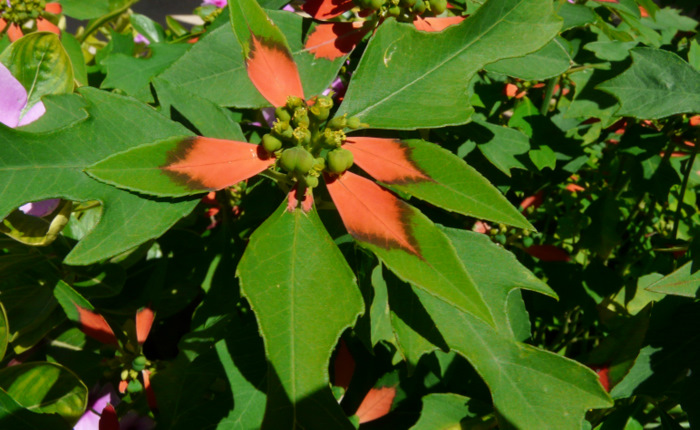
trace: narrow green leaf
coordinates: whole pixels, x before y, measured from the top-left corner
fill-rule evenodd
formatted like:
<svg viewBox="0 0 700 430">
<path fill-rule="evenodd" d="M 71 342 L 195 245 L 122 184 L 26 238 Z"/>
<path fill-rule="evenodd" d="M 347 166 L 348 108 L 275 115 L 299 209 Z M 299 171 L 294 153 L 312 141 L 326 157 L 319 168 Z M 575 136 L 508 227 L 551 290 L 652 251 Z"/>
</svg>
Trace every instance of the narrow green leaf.
<svg viewBox="0 0 700 430">
<path fill-rule="evenodd" d="M 129 20 L 135 30 L 146 38 L 151 43 L 161 43 L 165 41 L 165 32 L 160 24 L 157 23 L 144 15 L 135 13 L 130 15 Z"/>
<path fill-rule="evenodd" d="M 292 428 L 352 428 L 329 389 L 328 361 L 342 331 L 352 325 L 363 309 L 363 302 L 352 271 L 320 221 L 314 209 L 305 214 L 301 209 L 287 210 L 287 201 L 253 234 L 237 269 L 242 291 L 256 314 L 263 337 L 270 365 L 268 376 L 268 402 L 263 427 L 275 429 Z M 319 314 L 323 316 L 323 324 L 318 323 Z"/>
<path fill-rule="evenodd" d="M 658 49 L 638 48 L 631 51 L 633 63 L 631 67 L 620 75 L 596 87 L 613 95 L 620 101 L 621 106 L 616 115 L 631 116 L 642 119 L 657 119 L 680 113 L 693 113 L 700 112 L 700 72 L 684 61 L 676 54 Z"/>
<path fill-rule="evenodd" d="M 10 70 L 12 74 L 25 88 L 28 94 L 27 109 L 37 103 L 43 95 L 69 93 L 73 91 L 74 77 L 70 58 L 56 34 L 44 32 L 36 32 L 21 38 L 0 54 L 0 61 Z"/>
<path fill-rule="evenodd" d="M 525 80 L 543 80 L 558 76 L 566 72 L 573 62 L 571 49 L 568 42 L 564 38 L 557 37 L 538 50 L 522 57 L 504 59 L 490 64 L 485 67 L 485 71 L 498 73 Z"/>
<path fill-rule="evenodd" d="M 4 305 L 0 302 L 0 361 L 4 358 L 8 345 L 9 341 L 9 329 L 7 315 Z"/>
<path fill-rule="evenodd" d="M 73 35 L 65 31 L 60 38 L 66 51 L 71 61 L 75 79 L 79 85 L 88 85 L 87 66 L 86 68 L 85 60 L 80 43 L 77 40 Z"/>
<path fill-rule="evenodd" d="M 152 238 L 159 236 L 194 208 L 196 201 L 167 201 L 149 200 L 93 180 L 83 172 L 86 167 L 110 155 L 140 144 L 188 134 L 185 128 L 164 118 L 148 106 L 131 99 L 90 88 L 80 88 L 90 119 L 47 134 L 29 134 L 6 128 L 0 128 L 0 182 L 5 185 L 0 192 L 0 219 L 26 202 L 59 197 L 77 201 L 98 200 L 103 204 L 101 221 L 85 238 L 76 245 L 65 260 L 72 264 L 88 264 L 130 249 Z"/>
<path fill-rule="evenodd" d="M 354 75 L 338 113 L 357 117 L 374 128 L 410 129 L 447 126 L 467 123 L 473 109 L 469 104 L 467 88 L 471 77 L 487 64 L 506 58 L 521 56 L 540 49 L 556 35 L 561 25 L 561 19 L 553 13 L 552 2 L 548 0 L 489 0 L 472 16 L 461 23 L 438 33 L 419 32 L 413 27 L 398 23 L 392 19 L 385 21 L 371 40 Z"/>
<path fill-rule="evenodd" d="M 55 413 L 61 416 L 70 424 L 75 424 L 87 407 L 88 389 L 79 378 L 69 370 L 59 364 L 44 362 L 34 362 L 17 365 L 0 370 L 0 387 L 21 405 L 30 410 L 45 413 Z"/>
<path fill-rule="evenodd" d="M 689 261 L 678 269 L 647 287 L 646 289 L 650 291 L 659 293 L 693 298 L 697 297 L 700 286 L 700 271 L 693 267 L 693 262 Z"/>
</svg>

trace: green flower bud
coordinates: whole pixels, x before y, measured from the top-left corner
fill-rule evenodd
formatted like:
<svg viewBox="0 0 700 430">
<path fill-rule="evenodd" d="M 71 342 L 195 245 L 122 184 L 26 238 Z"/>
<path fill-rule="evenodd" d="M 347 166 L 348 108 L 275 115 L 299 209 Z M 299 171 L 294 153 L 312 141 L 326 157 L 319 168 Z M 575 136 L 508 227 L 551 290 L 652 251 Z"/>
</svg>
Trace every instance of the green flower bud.
<svg viewBox="0 0 700 430">
<path fill-rule="evenodd" d="M 331 148 L 338 147 L 342 145 L 344 141 L 345 137 L 345 133 L 340 130 L 335 131 L 330 129 L 331 128 L 326 128 L 323 133 L 322 142 L 323 146 Z"/>
<path fill-rule="evenodd" d="M 386 0 L 370 0 L 370 9 L 379 10 L 384 5 Z"/>
<path fill-rule="evenodd" d="M 447 5 L 447 1 L 445 0 L 429 0 L 430 9 L 431 11 L 434 15 L 438 15 L 442 13 L 446 10 Z"/>
<path fill-rule="evenodd" d="M 304 181 L 307 187 L 312 188 L 318 187 L 319 181 L 317 176 L 315 176 L 308 175 L 304 177 Z"/>
<path fill-rule="evenodd" d="M 262 138 L 262 146 L 268 153 L 272 153 L 278 150 L 282 147 L 282 142 L 271 134 L 265 134 Z"/>
<path fill-rule="evenodd" d="M 294 112 L 293 118 L 292 119 L 292 123 L 297 127 L 304 127 L 308 128 L 310 122 L 308 114 L 308 109 L 305 107 L 297 107 Z"/>
<path fill-rule="evenodd" d="M 275 136 L 283 140 L 290 140 L 293 136 L 293 129 L 287 121 L 281 121 L 277 120 L 273 125 L 272 131 Z"/>
<path fill-rule="evenodd" d="M 312 169 L 314 162 L 314 157 L 305 149 L 301 147 L 294 147 L 283 150 L 279 162 L 282 168 L 291 173 L 305 174 Z"/>
<path fill-rule="evenodd" d="M 394 6 L 388 9 L 388 15 L 394 17 L 399 17 L 397 16 L 401 15 L 401 8 L 397 6 Z"/>
<path fill-rule="evenodd" d="M 319 172 L 323 171 L 325 169 L 326 163 L 325 158 L 321 157 L 318 157 L 314 159 L 313 169 Z"/>
<path fill-rule="evenodd" d="M 350 168 L 353 164 L 353 154 L 349 151 L 343 148 L 339 148 L 331 151 L 327 154 L 328 168 L 332 173 L 341 173 L 345 171 Z"/>
<path fill-rule="evenodd" d="M 357 5 L 362 9 L 369 9 L 372 7 L 371 2 L 371 0 L 354 0 Z"/>
<path fill-rule="evenodd" d="M 416 0 L 416 1 L 413 7 L 412 6 L 412 11 L 416 14 L 420 14 L 424 13 L 426 9 L 426 5 L 424 1 L 422 0 Z"/>
<path fill-rule="evenodd" d="M 306 146 L 310 143 L 311 139 L 311 132 L 305 127 L 300 126 L 295 129 L 293 133 L 294 143 L 298 145 Z"/>
<path fill-rule="evenodd" d="M 416 0 L 400 0 L 399 4 L 403 7 L 408 8 L 410 8 L 414 6 L 416 2 Z"/>
<path fill-rule="evenodd" d="M 316 103 L 319 107 L 330 110 L 333 107 L 334 103 L 332 97 L 328 96 L 318 96 Z"/>
<path fill-rule="evenodd" d="M 317 102 L 316 104 L 312 106 L 309 108 L 309 112 L 310 116 L 320 122 L 325 121 L 328 117 L 330 113 L 330 110 L 326 108 L 321 107 Z"/>
<path fill-rule="evenodd" d="M 142 391 L 143 387 L 140 381 L 136 379 L 130 381 L 127 387 L 127 392 L 132 394 L 137 393 Z"/>
<path fill-rule="evenodd" d="M 142 356 L 137 356 L 132 362 L 131 366 L 133 370 L 135 370 L 139 372 L 143 370 L 145 368 L 147 361 L 145 357 L 141 355 Z"/>
<path fill-rule="evenodd" d="M 127 369 L 125 369 L 121 371 L 120 375 L 120 379 L 122 380 L 126 380 L 129 376 L 129 370 Z"/>
<path fill-rule="evenodd" d="M 294 96 L 289 96 L 287 99 L 286 107 L 293 113 L 295 109 L 299 107 L 303 107 L 306 105 L 305 104 L 304 100 L 298 97 Z"/>
<path fill-rule="evenodd" d="M 359 118 L 357 117 L 351 117 L 347 119 L 347 123 L 346 126 L 351 129 L 357 129 L 361 127 L 362 127 L 362 125 Z"/>
<path fill-rule="evenodd" d="M 278 120 L 283 121 L 289 122 L 291 120 L 291 116 L 288 110 L 283 107 L 279 107 L 275 109 L 275 115 Z"/>
<path fill-rule="evenodd" d="M 341 130 L 345 128 L 347 124 L 347 115 L 342 115 L 344 116 L 336 117 L 332 118 L 328 123 L 326 127 L 332 129 L 337 130 Z"/>
</svg>

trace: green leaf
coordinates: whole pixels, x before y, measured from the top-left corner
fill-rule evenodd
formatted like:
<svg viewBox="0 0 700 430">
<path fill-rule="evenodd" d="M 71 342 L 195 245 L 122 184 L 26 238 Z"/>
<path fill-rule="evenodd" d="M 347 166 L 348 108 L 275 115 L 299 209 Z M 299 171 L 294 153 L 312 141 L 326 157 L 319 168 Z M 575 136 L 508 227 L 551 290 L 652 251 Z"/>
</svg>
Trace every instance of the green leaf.
<svg viewBox="0 0 700 430">
<path fill-rule="evenodd" d="M 7 315 L 4 305 L 0 302 L 0 361 L 4 358 L 8 345 L 9 341 L 9 331 Z"/>
<path fill-rule="evenodd" d="M 44 414 L 31 411 L 23 407 L 4 390 L 0 388 L 0 422 L 2 422 L 3 428 L 9 430 L 44 430 L 48 429 L 57 430 L 69 430 L 73 427 L 59 416 L 54 414 Z"/>
<path fill-rule="evenodd" d="M 356 164 L 379 181 L 395 189 L 431 203 L 442 208 L 462 214 L 528 229 L 534 229 L 521 213 L 510 204 L 505 197 L 478 172 L 452 153 L 434 144 L 421 140 L 408 140 L 404 141 L 370 138 L 348 138 L 345 148 L 353 153 Z M 400 166 L 394 169 L 394 165 Z"/>
<path fill-rule="evenodd" d="M 72 92 L 74 84 L 73 71 L 70 58 L 56 34 L 44 32 L 36 32 L 21 38 L 0 54 L 0 60 L 10 71 L 15 78 L 24 86 L 28 93 L 27 110 L 39 101 L 43 95 L 67 93 Z"/>
<path fill-rule="evenodd" d="M 479 416 L 471 410 L 470 399 L 467 397 L 451 393 L 433 393 L 423 397 L 421 414 L 419 419 L 411 429 L 412 430 L 458 429 L 463 428 L 460 424 L 465 418 L 471 418 Z"/>
<path fill-rule="evenodd" d="M 5 128 L 0 129 L 0 182 L 7 185 L 0 192 L 0 219 L 25 202 L 60 197 L 76 201 L 99 200 L 103 205 L 101 221 L 67 256 L 65 262 L 71 264 L 88 264 L 117 254 L 159 236 L 194 208 L 196 201 L 168 201 L 148 200 L 136 195 L 95 181 L 84 173 L 83 169 L 101 159 L 134 146 L 174 136 L 189 134 L 183 127 L 164 118 L 149 107 L 134 100 L 90 88 L 82 88 L 80 92 L 86 101 L 90 119 L 49 134 L 29 134 Z"/>
<path fill-rule="evenodd" d="M 374 128 L 410 129 L 447 126 L 466 123 L 473 110 L 469 103 L 467 89 L 471 77 L 487 64 L 506 58 L 521 56 L 540 49 L 556 35 L 561 25 L 561 20 L 553 13 L 551 0 L 489 0 L 473 15 L 459 24 L 438 33 L 419 32 L 414 27 L 398 23 L 391 19 L 382 24 L 370 42 L 351 81 L 338 115 L 356 116 Z"/>
<path fill-rule="evenodd" d="M 590 8 L 583 5 L 575 4 L 571 4 L 567 2 L 562 3 L 557 12 L 560 17 L 563 18 L 564 22 L 561 30 L 562 32 L 569 29 L 595 23 L 596 19 L 596 13 Z"/>
<path fill-rule="evenodd" d="M 21 405 L 30 410 L 49 414 L 56 413 L 65 419 L 68 423 L 75 424 L 87 407 L 88 388 L 72 372 L 59 364 L 44 362 L 34 362 L 17 365 L 0 370 L 0 387 Z"/>
<path fill-rule="evenodd" d="M 526 169 L 526 167 L 516 156 L 527 153 L 530 148 L 528 136 L 516 129 L 502 126 L 490 123 L 483 119 L 475 117 L 472 123 L 466 125 L 466 134 L 469 138 L 468 142 L 474 142 L 483 155 L 497 168 L 505 174 L 510 177 L 512 169 Z"/>
<path fill-rule="evenodd" d="M 237 269 L 243 295 L 249 300 L 258 320 L 270 365 L 268 376 L 268 403 L 263 427 L 278 429 L 285 428 L 352 428 L 330 391 L 328 375 L 328 364 L 332 351 L 344 329 L 352 325 L 363 309 L 363 301 L 355 282 L 354 275 L 313 209 L 306 214 L 300 209 L 288 210 L 286 200 L 276 212 L 254 232 Z M 318 323 L 319 316 L 323 316 L 323 324 Z"/>
<path fill-rule="evenodd" d="M 528 155 L 533 163 L 540 171 L 546 168 L 555 169 L 557 159 L 555 153 L 548 145 L 542 145 L 537 149 L 530 150 Z"/>
<path fill-rule="evenodd" d="M 693 298 L 697 297 L 698 289 L 700 286 L 700 271 L 693 269 L 693 262 L 689 261 L 678 269 L 647 287 L 647 290 L 659 293 Z"/>
<path fill-rule="evenodd" d="M 159 78 L 156 78 L 153 83 L 157 93 L 161 110 L 171 110 L 170 105 L 191 122 L 197 129 L 200 135 L 216 138 L 245 141 L 245 137 L 232 112 L 215 104 L 210 101 Z M 171 112 L 162 112 L 167 115 Z"/>
<path fill-rule="evenodd" d="M 129 20 L 135 30 L 146 38 L 149 42 L 155 44 L 165 42 L 165 32 L 160 24 L 157 23 L 144 15 L 134 13 L 129 18 Z"/>
<path fill-rule="evenodd" d="M 46 109 L 46 113 L 37 120 L 20 128 L 24 131 L 34 133 L 38 133 L 52 131 L 69 126 L 77 122 L 87 119 L 88 115 L 87 111 L 85 110 L 86 104 L 85 100 L 77 94 L 63 94 L 59 95 L 51 95 L 45 96 L 42 100 Z"/>
<path fill-rule="evenodd" d="M 83 86 L 88 84 L 87 67 L 86 69 L 85 59 L 80 44 L 74 36 L 68 32 L 64 32 L 61 37 L 61 40 L 66 51 L 71 61 L 74 77 L 78 84 Z"/>
<path fill-rule="evenodd" d="M 240 0 L 228 3 L 231 25 L 239 43 L 242 48 L 243 56 L 247 58 L 251 56 L 252 45 L 251 40 L 253 36 L 259 39 L 264 40 L 268 43 L 282 47 L 288 51 L 290 50 L 285 36 L 275 22 L 270 19 L 260 5 L 256 0 Z"/>
<path fill-rule="evenodd" d="M 97 18 L 108 14 L 122 7 L 126 4 L 131 2 L 128 0 L 59 0 L 59 2 L 63 8 L 63 13 L 71 17 L 82 20 Z"/>
<path fill-rule="evenodd" d="M 564 38 L 557 37 L 540 49 L 522 57 L 504 59 L 490 64 L 485 67 L 485 71 L 498 73 L 525 80 L 543 80 L 558 76 L 567 71 L 573 62 L 571 50 L 568 42 Z"/>
<path fill-rule="evenodd" d="M 154 102 L 149 84 L 152 78 L 161 73 L 177 60 L 185 54 L 192 45 L 186 44 L 164 44 L 150 44 L 152 54 L 148 59 L 136 58 L 123 54 L 113 54 L 106 58 L 102 63 L 106 70 L 107 76 L 101 84 L 101 88 L 114 88 L 119 89 L 132 96 L 148 103 Z"/>
<path fill-rule="evenodd" d="M 191 93 L 196 94 L 221 106 L 247 108 L 257 108 L 269 106 L 268 102 L 261 96 L 248 77 L 240 45 L 229 25 L 223 25 L 205 35 L 191 50 L 159 76 L 163 79 Z M 313 54 L 306 52 L 303 45 L 306 28 L 303 20 L 300 16 L 283 11 L 268 11 L 268 15 L 279 27 L 286 37 L 294 60 L 298 68 L 305 94 L 309 96 L 320 93 L 327 88 L 336 76 L 345 59 L 344 57 L 331 61 L 316 58 Z"/>
<path fill-rule="evenodd" d="M 700 71 L 695 69 L 675 54 L 664 50 L 645 48 L 638 48 L 631 51 L 633 63 L 629 69 L 617 77 L 598 85 L 598 88 L 615 96 L 620 102 L 621 106 L 616 115 L 631 116 L 642 119 L 657 119 L 680 113 L 691 113 L 700 112 Z"/>
</svg>

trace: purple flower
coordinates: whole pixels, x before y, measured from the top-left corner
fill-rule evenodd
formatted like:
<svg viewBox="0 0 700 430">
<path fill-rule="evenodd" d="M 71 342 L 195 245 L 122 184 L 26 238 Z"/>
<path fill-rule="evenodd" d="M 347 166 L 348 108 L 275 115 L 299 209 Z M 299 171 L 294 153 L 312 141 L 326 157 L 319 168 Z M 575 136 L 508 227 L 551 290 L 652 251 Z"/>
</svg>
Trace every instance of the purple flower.
<svg viewBox="0 0 700 430">
<path fill-rule="evenodd" d="M 46 110 L 43 102 L 39 101 L 32 106 L 28 106 L 28 95 L 26 90 L 22 84 L 12 75 L 9 69 L 0 63 L 0 95 L 0 122 L 6 126 L 12 128 L 29 124 L 42 116 Z M 58 198 L 25 204 L 19 209 L 26 214 L 39 217 L 47 215 L 55 210 L 60 201 Z"/>
<path fill-rule="evenodd" d="M 135 43 L 142 43 L 149 46 L 150 42 L 146 37 L 139 33 L 137 33 L 134 37 L 133 39 Z"/>
<path fill-rule="evenodd" d="M 87 409 L 75 426 L 73 430 L 98 430 L 99 428 L 100 415 L 108 403 L 114 405 L 118 404 L 120 400 L 116 392 L 111 384 L 107 384 L 100 391 L 98 386 L 91 390 L 88 401 L 88 405 Z"/>
<path fill-rule="evenodd" d="M 219 8 L 223 8 L 223 7 L 227 6 L 227 0 L 204 0 L 202 4 L 202 6 L 211 5 L 215 6 Z"/>
</svg>

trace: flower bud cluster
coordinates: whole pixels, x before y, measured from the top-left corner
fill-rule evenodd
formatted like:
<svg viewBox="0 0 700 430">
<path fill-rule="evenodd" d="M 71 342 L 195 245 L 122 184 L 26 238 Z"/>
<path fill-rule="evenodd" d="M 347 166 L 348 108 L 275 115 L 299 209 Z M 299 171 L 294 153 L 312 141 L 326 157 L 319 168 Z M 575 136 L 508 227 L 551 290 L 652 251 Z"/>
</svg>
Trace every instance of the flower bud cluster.
<svg viewBox="0 0 700 430">
<path fill-rule="evenodd" d="M 46 4 L 46 0 L 10 0 L 9 2 L 5 1 L 0 1 L 0 17 L 10 23 L 14 23 L 21 25 L 30 20 L 37 18 L 43 14 Z"/>
<path fill-rule="evenodd" d="M 447 9 L 447 0 L 353 0 L 357 6 L 363 9 L 373 10 L 386 15 L 394 17 L 399 21 L 408 22 L 412 22 L 416 16 L 422 15 L 435 16 L 442 14 Z"/>
<path fill-rule="evenodd" d="M 329 119 L 333 104 L 331 96 L 318 96 L 311 99 L 309 103 L 298 97 L 289 96 L 286 105 L 275 110 L 275 120 L 271 132 L 263 136 L 261 144 L 264 149 L 278 159 L 277 166 L 287 173 L 288 177 L 310 188 L 317 187 L 322 172 L 341 174 L 353 165 L 353 157 L 351 152 L 341 147 L 346 140 L 344 129 L 355 129 L 365 126 L 355 117 L 349 118 L 345 115 Z"/>
</svg>

